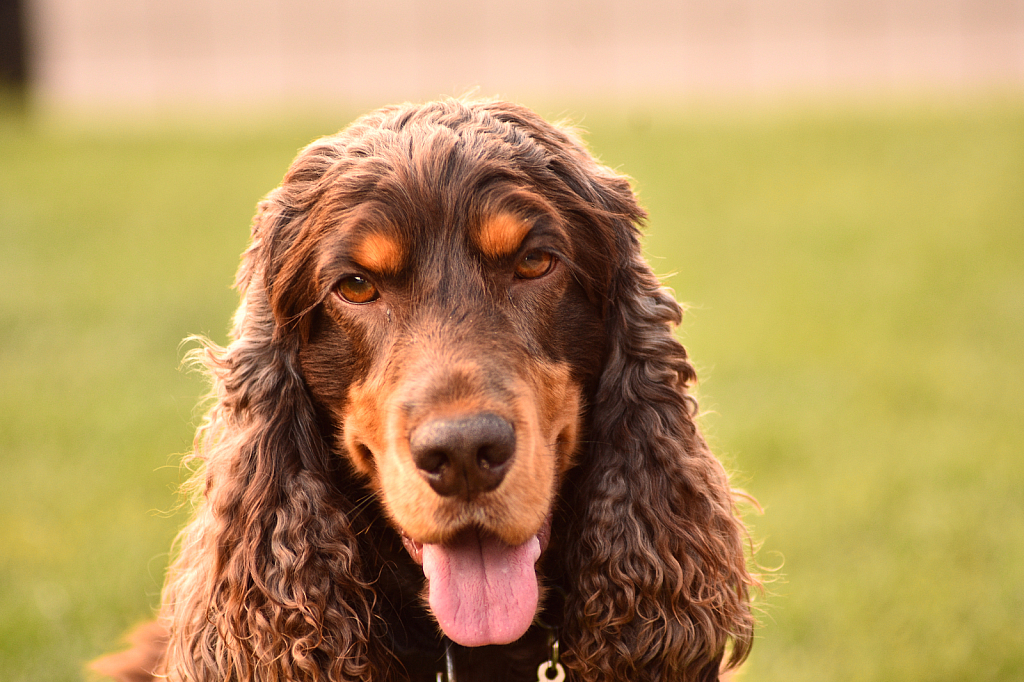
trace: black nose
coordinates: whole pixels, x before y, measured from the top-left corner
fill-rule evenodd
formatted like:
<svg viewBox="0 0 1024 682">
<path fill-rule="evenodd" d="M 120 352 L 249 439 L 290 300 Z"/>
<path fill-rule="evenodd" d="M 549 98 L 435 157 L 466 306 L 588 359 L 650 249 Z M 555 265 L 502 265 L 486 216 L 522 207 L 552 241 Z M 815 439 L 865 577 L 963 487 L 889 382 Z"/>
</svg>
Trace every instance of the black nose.
<svg viewBox="0 0 1024 682">
<path fill-rule="evenodd" d="M 462 417 L 433 419 L 416 426 L 410 437 L 411 454 L 419 472 L 439 495 L 471 498 L 481 493 L 493 490 L 500 484 L 511 465 L 515 448 L 515 433 L 512 425 L 503 418 L 491 413 L 481 413 Z"/>
</svg>

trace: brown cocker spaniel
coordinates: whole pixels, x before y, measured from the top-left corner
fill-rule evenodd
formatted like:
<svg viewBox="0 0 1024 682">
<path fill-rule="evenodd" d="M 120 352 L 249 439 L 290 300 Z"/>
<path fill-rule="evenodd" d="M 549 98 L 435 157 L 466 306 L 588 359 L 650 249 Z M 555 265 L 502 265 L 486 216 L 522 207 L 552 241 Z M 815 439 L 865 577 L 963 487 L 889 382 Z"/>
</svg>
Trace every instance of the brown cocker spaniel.
<svg viewBox="0 0 1024 682">
<path fill-rule="evenodd" d="M 644 216 L 626 179 L 596 161 L 572 132 L 507 102 L 448 100 L 381 109 L 302 149 L 280 185 L 260 203 L 236 283 L 242 298 L 229 347 L 207 345 L 202 355 L 215 384 L 215 402 L 196 441 L 195 515 L 180 535 L 157 621 L 137 632 L 134 649 L 98 662 L 101 671 L 127 681 L 163 677 L 173 682 L 339 680 L 432 682 L 451 674 L 460 682 L 565 678 L 577 682 L 711 680 L 749 654 L 753 627 L 744 525 L 737 518 L 727 476 L 695 426 L 696 403 L 686 390 L 695 373 L 673 331 L 682 311 L 641 257 L 638 227 Z"/>
</svg>

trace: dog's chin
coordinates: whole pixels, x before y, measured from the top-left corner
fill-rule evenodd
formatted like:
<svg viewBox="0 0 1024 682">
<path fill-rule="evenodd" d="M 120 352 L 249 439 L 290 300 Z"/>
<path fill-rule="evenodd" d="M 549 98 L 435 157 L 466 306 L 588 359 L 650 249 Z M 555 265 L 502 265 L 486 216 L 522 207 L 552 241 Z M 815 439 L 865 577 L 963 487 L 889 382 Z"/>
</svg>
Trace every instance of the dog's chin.
<svg viewBox="0 0 1024 682">
<path fill-rule="evenodd" d="M 411 557 L 422 566 L 427 582 L 427 600 L 431 611 L 445 635 L 458 644 L 470 647 L 510 643 L 516 641 L 528 630 L 537 612 L 540 591 L 535 568 L 551 537 L 551 519 L 549 515 L 537 533 L 520 545 L 509 545 L 492 533 L 473 527 L 464 528 L 446 542 L 435 544 L 418 542 L 403 533 L 403 542 Z"/>
</svg>

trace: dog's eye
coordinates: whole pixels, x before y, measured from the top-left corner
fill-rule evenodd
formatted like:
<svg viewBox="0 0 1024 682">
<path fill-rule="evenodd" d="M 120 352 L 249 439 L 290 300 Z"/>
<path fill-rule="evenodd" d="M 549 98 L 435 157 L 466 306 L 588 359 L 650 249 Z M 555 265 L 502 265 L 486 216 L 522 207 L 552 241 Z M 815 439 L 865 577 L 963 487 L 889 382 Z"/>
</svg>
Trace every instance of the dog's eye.
<svg viewBox="0 0 1024 682">
<path fill-rule="evenodd" d="M 370 281 L 360 276 L 352 275 L 344 278 L 339 282 L 336 288 L 337 294 L 343 299 L 348 302 L 356 304 L 362 304 L 371 302 L 377 299 L 379 296 L 377 289 Z"/>
<path fill-rule="evenodd" d="M 548 273 L 552 268 L 555 262 L 555 257 L 549 252 L 537 250 L 533 250 L 526 253 L 516 264 L 515 271 L 516 276 L 522 279 L 533 279 L 538 278 Z"/>
</svg>

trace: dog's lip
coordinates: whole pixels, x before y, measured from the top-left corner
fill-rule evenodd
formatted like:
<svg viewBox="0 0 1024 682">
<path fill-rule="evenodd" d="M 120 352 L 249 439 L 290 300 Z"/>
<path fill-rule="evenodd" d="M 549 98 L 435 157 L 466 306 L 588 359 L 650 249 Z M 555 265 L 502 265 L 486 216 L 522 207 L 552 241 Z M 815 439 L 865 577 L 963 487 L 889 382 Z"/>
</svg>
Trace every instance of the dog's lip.
<svg viewBox="0 0 1024 682">
<path fill-rule="evenodd" d="M 416 542 L 403 531 L 400 531 L 401 537 L 404 546 L 411 557 L 417 564 L 422 565 L 423 559 L 423 543 Z"/>
<path fill-rule="evenodd" d="M 423 551 L 424 543 L 416 541 L 402 530 L 400 530 L 401 539 L 404 546 L 412 559 L 418 564 L 422 566 L 423 560 Z M 541 556 L 546 549 L 550 541 L 551 533 L 552 515 L 549 513 L 536 534 L 540 545 Z"/>
</svg>

